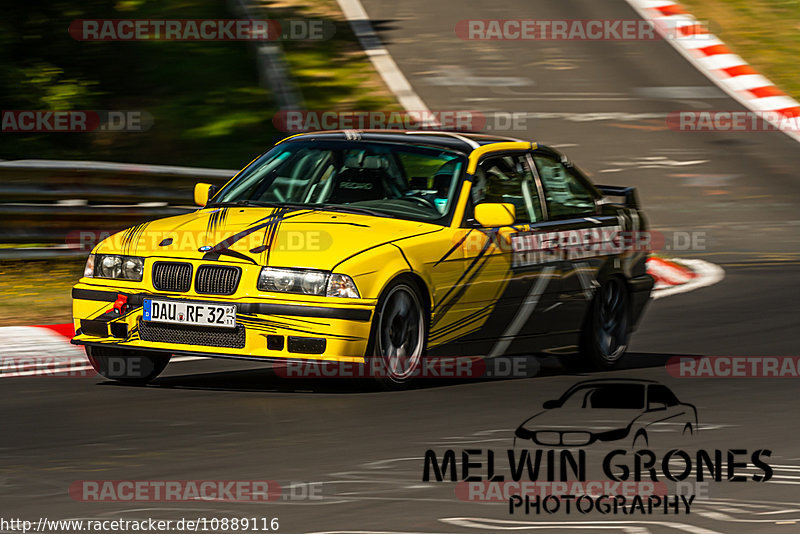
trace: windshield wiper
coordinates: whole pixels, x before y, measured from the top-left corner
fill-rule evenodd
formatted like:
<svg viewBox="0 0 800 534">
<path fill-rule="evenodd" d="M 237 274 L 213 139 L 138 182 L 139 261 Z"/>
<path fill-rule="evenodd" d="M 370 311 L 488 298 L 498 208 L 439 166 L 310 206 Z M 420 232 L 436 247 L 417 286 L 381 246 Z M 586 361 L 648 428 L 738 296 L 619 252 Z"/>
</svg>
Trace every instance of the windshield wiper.
<svg viewBox="0 0 800 534">
<path fill-rule="evenodd" d="M 381 217 L 390 217 L 390 215 L 365 208 L 338 204 L 321 204 L 319 209 L 347 213 L 360 214 Z"/>
<path fill-rule="evenodd" d="M 249 200 L 238 200 L 240 201 L 224 202 L 216 202 L 208 204 L 206 207 L 246 207 L 250 206 L 257 207 L 275 207 L 279 204 L 268 202 Z"/>
<path fill-rule="evenodd" d="M 323 210 L 347 213 L 361 214 L 379 217 L 390 217 L 387 214 L 378 212 L 365 208 L 346 205 L 334 204 L 310 204 L 286 202 L 272 202 L 249 200 L 248 199 L 230 202 L 217 202 L 206 205 L 207 208 L 220 207 L 270 207 L 283 208 L 304 209 L 312 211 L 323 211 Z"/>
</svg>

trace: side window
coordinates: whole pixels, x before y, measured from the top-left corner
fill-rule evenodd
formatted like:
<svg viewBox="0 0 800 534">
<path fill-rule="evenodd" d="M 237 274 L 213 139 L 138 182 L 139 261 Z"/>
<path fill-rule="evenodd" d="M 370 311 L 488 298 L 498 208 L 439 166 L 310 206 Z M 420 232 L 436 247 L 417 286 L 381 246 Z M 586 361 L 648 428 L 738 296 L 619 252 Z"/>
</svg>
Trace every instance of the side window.
<svg viewBox="0 0 800 534">
<path fill-rule="evenodd" d="M 674 395 L 667 387 L 660 385 L 651 385 L 649 388 L 649 397 L 648 402 L 664 403 L 668 406 L 674 406 L 680 403 Z"/>
<path fill-rule="evenodd" d="M 485 202 L 514 204 L 516 213 L 516 224 L 522 224 L 541 221 L 543 217 L 541 207 L 534 180 L 534 176 L 524 156 L 513 156 L 508 155 L 487 158 L 478 165 L 472 186 L 472 206 Z"/>
<path fill-rule="evenodd" d="M 543 185 L 549 217 L 555 219 L 566 218 L 594 214 L 596 210 L 593 193 L 560 161 L 550 156 L 534 153 L 533 157 Z"/>
</svg>

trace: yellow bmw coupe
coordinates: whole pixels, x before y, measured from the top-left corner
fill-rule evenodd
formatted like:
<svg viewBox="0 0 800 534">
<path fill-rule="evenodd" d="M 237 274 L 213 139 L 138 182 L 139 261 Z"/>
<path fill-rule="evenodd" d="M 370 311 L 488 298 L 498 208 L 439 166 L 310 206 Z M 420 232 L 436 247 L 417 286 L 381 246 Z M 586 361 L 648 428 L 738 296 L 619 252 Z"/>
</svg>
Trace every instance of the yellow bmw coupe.
<svg viewBox="0 0 800 534">
<path fill-rule="evenodd" d="M 560 354 L 580 353 L 584 361 L 600 368 L 612 367 L 621 358 L 654 284 L 644 267 L 647 255 L 645 224 L 634 188 L 594 186 L 567 158 L 547 147 L 526 141 L 485 135 L 421 131 L 333 131 L 297 135 L 282 141 L 247 166 L 221 188 L 197 183 L 194 196 L 198 211 L 142 224 L 109 237 L 95 247 L 73 292 L 75 344 L 85 346 L 91 364 L 103 376 L 129 382 L 148 382 L 162 371 L 172 355 L 196 355 L 264 361 L 380 363 L 383 383 L 400 386 L 415 376 L 425 358 L 543 353 Z"/>
</svg>

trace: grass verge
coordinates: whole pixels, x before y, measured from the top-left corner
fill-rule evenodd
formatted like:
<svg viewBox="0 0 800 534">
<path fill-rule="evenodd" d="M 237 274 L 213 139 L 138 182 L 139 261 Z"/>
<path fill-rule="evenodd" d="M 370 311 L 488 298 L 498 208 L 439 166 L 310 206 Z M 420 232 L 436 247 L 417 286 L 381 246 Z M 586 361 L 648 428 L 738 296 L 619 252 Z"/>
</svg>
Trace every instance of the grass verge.
<svg viewBox="0 0 800 534">
<path fill-rule="evenodd" d="M 82 274 L 85 260 L 40 261 L 0 261 L 0 326 L 11 326 L 45 324 L 63 324 L 72 322 L 71 295 L 71 288 Z"/>
<path fill-rule="evenodd" d="M 794 98 L 800 100 L 800 78 L 797 57 L 800 50 L 800 2 L 796 0 L 678 0 L 682 5 L 700 20 L 707 21 L 708 27 L 734 51 L 775 84 Z"/>
<path fill-rule="evenodd" d="M 0 97 L 6 110 L 120 110 L 145 112 L 152 116 L 153 126 L 144 132 L 34 133 L 4 133 L 0 159 L 50 158 L 55 159 L 82 159 L 227 168 L 240 168 L 285 135 L 271 121 L 276 110 L 269 89 L 259 86 L 254 49 L 244 41 L 76 41 L 67 31 L 72 21 L 79 19 L 234 19 L 225 1 L 209 0 L 63 0 L 10 10 L 0 21 Z M 315 18 L 336 25 L 334 38 L 324 41 L 287 41 L 282 43 L 293 76 L 309 110 L 374 110 L 396 105 L 332 0 L 306 1 L 265 2 L 259 13 L 264 18 L 293 20 Z"/>
</svg>

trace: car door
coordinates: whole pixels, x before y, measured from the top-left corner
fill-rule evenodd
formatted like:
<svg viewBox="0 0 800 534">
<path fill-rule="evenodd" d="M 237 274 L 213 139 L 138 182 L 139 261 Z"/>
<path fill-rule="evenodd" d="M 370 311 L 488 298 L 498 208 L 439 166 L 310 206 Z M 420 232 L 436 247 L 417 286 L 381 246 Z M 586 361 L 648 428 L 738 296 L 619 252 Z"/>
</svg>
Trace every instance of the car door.
<svg viewBox="0 0 800 534">
<path fill-rule="evenodd" d="M 556 259 L 527 262 L 514 250 L 519 238 L 544 219 L 541 200 L 530 160 L 525 152 L 490 154 L 480 161 L 474 175 L 470 197 L 462 227 L 470 229 L 464 258 L 467 264 L 476 266 L 476 271 L 464 296 L 464 302 L 474 316 L 482 317 L 482 326 L 465 338 L 476 354 L 492 357 L 507 353 L 532 352 L 533 346 L 522 341 L 524 337 L 546 332 L 549 326 L 537 318 L 538 312 L 550 306 L 558 288 L 550 282 L 558 278 L 558 267 Z M 483 228 L 474 218 L 475 206 L 485 202 L 514 204 L 516 217 L 514 225 L 494 228 Z"/>
<path fill-rule="evenodd" d="M 540 148 L 531 153 L 543 194 L 547 223 L 539 228 L 551 233 L 550 240 L 557 243 L 562 260 L 557 307 L 551 317 L 558 327 L 552 332 L 554 336 L 562 336 L 564 342 L 568 342 L 581 327 L 595 290 L 600 269 L 613 253 L 621 230 L 621 224 L 616 216 L 600 216 L 596 203 L 600 195 L 582 174 L 556 152 Z"/>
<path fill-rule="evenodd" d="M 687 425 L 693 425 L 693 415 L 689 407 L 681 404 L 669 388 L 661 384 L 649 384 L 647 390 L 647 414 L 641 418 L 648 433 L 660 436 L 667 434 L 674 436 L 683 436 Z M 692 426 L 690 432 L 697 430 Z"/>
</svg>

